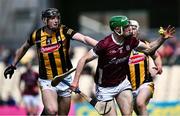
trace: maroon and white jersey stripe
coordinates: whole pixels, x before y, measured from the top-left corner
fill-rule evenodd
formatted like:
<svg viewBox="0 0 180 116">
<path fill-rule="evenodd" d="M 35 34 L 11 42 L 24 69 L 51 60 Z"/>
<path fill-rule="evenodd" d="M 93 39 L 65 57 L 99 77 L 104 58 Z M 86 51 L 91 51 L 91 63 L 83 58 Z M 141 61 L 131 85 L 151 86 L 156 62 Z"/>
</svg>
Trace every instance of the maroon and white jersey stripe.
<svg viewBox="0 0 180 116">
<path fill-rule="evenodd" d="M 128 63 L 130 54 L 132 49 L 138 46 L 139 42 L 140 41 L 133 37 L 128 38 L 127 37 L 122 45 L 118 45 L 114 40 L 113 34 L 112 34 L 102 39 L 104 40 L 99 41 L 97 45 L 95 46 L 93 50 L 98 57 L 98 64 L 95 79 L 96 84 L 103 87 L 108 87 L 115 86 L 122 82 L 125 78 L 127 73 L 128 67 Z"/>
</svg>

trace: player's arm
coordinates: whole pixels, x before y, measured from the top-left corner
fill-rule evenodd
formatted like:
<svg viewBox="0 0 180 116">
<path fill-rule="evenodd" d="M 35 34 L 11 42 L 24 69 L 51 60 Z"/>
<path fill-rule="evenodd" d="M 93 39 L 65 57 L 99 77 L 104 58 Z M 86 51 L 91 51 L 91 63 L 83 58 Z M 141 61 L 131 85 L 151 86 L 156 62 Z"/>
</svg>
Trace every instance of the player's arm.
<svg viewBox="0 0 180 116">
<path fill-rule="evenodd" d="M 152 77 L 155 78 L 157 74 L 161 74 L 162 72 L 162 61 L 161 57 L 158 52 L 156 52 L 153 57 L 150 57 L 149 55 L 149 72 L 150 72 Z"/>
<path fill-rule="evenodd" d="M 98 42 L 98 41 L 88 36 L 82 34 L 64 25 L 62 25 L 64 31 L 62 32 L 69 37 L 70 37 L 70 39 L 76 40 L 87 45 L 94 47 Z"/>
<path fill-rule="evenodd" d="M 20 48 L 16 50 L 15 58 L 14 59 L 12 65 L 14 66 L 18 65 L 17 64 L 25 54 L 30 47 L 31 47 L 27 41 L 20 47 Z"/>
<path fill-rule="evenodd" d="M 162 36 L 158 39 L 152 42 L 148 45 L 147 45 L 144 43 L 140 41 L 138 47 L 137 45 L 137 50 L 141 51 L 148 55 L 154 55 L 155 52 L 167 39 L 175 37 L 173 35 L 175 32 L 175 28 L 170 26 L 169 25 L 167 29 L 162 32 L 164 33 L 160 33 L 161 35 Z"/>
<path fill-rule="evenodd" d="M 86 36 L 82 34 L 77 32 L 78 33 L 75 33 L 72 37 L 73 39 L 88 45 L 94 47 L 98 42 L 98 41 L 88 36 Z"/>
<path fill-rule="evenodd" d="M 7 80 L 8 77 L 7 76 L 9 75 L 10 80 L 12 76 L 14 72 L 14 71 L 16 68 L 16 66 L 17 64 L 27 51 L 31 46 L 30 45 L 27 41 L 18 49 L 17 50 L 15 56 L 15 57 L 12 64 L 5 69 L 4 74 L 4 76 Z"/>
<path fill-rule="evenodd" d="M 84 67 L 86 63 L 91 61 L 95 59 L 96 57 L 97 59 L 97 55 L 94 54 L 93 49 L 92 49 L 82 57 L 79 61 L 77 65 L 74 79 L 71 85 L 71 88 L 74 90 L 78 87 L 79 79 Z"/>
<path fill-rule="evenodd" d="M 162 72 L 162 60 L 160 55 L 157 51 L 155 54 L 155 57 L 154 62 L 157 68 L 157 74 L 161 74 Z"/>
<path fill-rule="evenodd" d="M 145 44 L 145 43 L 140 41 L 136 49 L 139 51 L 141 51 L 147 55 L 153 56 L 154 55 L 156 50 L 163 44 L 166 39 L 160 38 L 152 42 L 154 43 L 154 44 L 150 46 L 150 45 Z"/>
</svg>

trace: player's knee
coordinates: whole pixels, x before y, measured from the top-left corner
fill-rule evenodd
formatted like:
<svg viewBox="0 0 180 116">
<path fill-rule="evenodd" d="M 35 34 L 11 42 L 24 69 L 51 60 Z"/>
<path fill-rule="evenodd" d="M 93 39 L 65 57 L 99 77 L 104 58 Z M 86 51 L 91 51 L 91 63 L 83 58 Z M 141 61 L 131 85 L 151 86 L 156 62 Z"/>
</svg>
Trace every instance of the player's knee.
<svg viewBox="0 0 180 116">
<path fill-rule="evenodd" d="M 48 107 L 46 110 L 47 114 L 52 115 L 56 115 L 58 113 L 58 109 L 54 107 Z"/>
<path fill-rule="evenodd" d="M 142 108 L 146 107 L 146 104 L 142 101 L 136 101 L 136 104 L 137 108 Z"/>
</svg>

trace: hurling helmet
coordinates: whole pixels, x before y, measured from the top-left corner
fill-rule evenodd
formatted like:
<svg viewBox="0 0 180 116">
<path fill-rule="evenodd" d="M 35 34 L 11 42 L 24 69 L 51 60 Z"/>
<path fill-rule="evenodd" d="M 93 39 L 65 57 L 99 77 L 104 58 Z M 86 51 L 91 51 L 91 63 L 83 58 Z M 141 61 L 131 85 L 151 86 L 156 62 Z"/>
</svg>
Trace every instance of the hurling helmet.
<svg viewBox="0 0 180 116">
<path fill-rule="evenodd" d="M 46 10 L 42 12 L 42 16 L 41 17 L 42 19 L 46 18 L 50 18 L 56 16 L 60 17 L 60 13 L 58 9 L 54 8 L 50 8 L 46 9 Z"/>
<path fill-rule="evenodd" d="M 109 22 L 111 30 L 113 31 L 115 27 L 121 27 L 122 28 L 128 25 L 129 25 L 129 19 L 125 16 L 115 16 L 111 17 L 111 18 Z"/>
</svg>

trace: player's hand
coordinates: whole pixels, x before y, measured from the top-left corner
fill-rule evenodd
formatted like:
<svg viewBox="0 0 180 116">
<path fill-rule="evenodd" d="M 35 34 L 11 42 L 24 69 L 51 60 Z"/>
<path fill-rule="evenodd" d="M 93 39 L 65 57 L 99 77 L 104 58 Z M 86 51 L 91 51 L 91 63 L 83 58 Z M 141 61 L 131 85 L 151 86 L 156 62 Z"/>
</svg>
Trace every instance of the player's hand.
<svg viewBox="0 0 180 116">
<path fill-rule="evenodd" d="M 163 70 L 162 71 L 162 67 L 154 67 L 152 68 L 156 70 L 156 74 L 162 74 Z"/>
<path fill-rule="evenodd" d="M 79 93 L 78 84 L 74 83 L 71 83 L 70 89 L 76 93 Z"/>
<path fill-rule="evenodd" d="M 7 80 L 9 74 L 9 78 L 10 80 L 12 76 L 14 72 L 14 70 L 17 68 L 15 66 L 11 65 L 7 67 L 4 72 L 4 76 Z"/>
<path fill-rule="evenodd" d="M 173 27 L 170 25 L 165 29 L 162 27 L 160 27 L 159 32 L 160 35 L 165 39 L 173 38 L 175 36 L 173 36 L 175 32 L 175 27 Z"/>
</svg>

